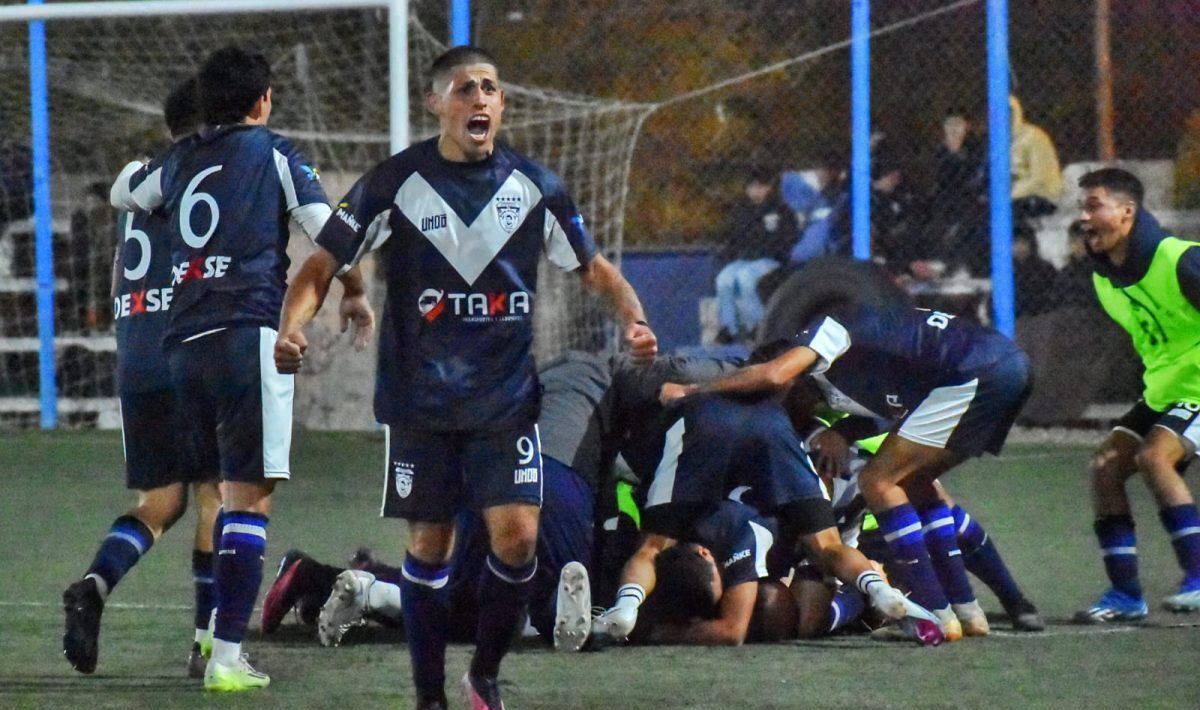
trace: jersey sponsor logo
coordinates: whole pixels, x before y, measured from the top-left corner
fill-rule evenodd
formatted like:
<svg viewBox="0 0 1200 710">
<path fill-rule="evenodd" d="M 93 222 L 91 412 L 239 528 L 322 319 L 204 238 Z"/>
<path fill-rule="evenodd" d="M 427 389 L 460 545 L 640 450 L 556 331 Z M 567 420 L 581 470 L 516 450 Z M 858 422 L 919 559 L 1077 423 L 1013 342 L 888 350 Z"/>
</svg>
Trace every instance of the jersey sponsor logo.
<svg viewBox="0 0 1200 710">
<path fill-rule="evenodd" d="M 445 229 L 448 225 L 446 213 L 421 218 L 420 225 L 420 229 L 423 233 L 438 229 Z"/>
<path fill-rule="evenodd" d="M 227 256 L 209 256 L 195 258 L 172 267 L 172 286 L 189 281 L 221 278 L 226 275 L 233 259 Z"/>
<path fill-rule="evenodd" d="M 522 291 L 487 293 L 449 293 L 435 289 L 429 288 L 423 290 L 418 299 L 418 310 L 427 322 L 433 322 L 447 311 L 458 317 L 464 322 L 495 322 L 518 321 L 526 319 L 532 311 L 532 301 L 529 293 Z"/>
<path fill-rule="evenodd" d="M 519 484 L 538 483 L 539 469 L 536 467 L 527 467 L 514 470 L 514 484 Z"/>
<path fill-rule="evenodd" d="M 751 553 L 751 549 L 746 549 L 735 553 L 727 560 L 722 564 L 723 568 L 728 568 L 738 561 L 750 557 Z"/>
<path fill-rule="evenodd" d="M 300 168 L 310 182 L 316 181 L 320 181 L 319 171 L 314 167 L 309 165 L 301 164 Z"/>
<path fill-rule="evenodd" d="M 523 200 L 520 195 L 495 195 L 494 202 L 499 226 L 506 232 L 511 234 L 521 222 L 521 216 Z"/>
<path fill-rule="evenodd" d="M 347 203 L 341 203 L 335 215 L 356 233 L 363 231 L 361 225 L 355 217 L 344 208 L 348 207 Z"/>
<path fill-rule="evenodd" d="M 393 467 L 393 471 L 396 491 L 399 497 L 406 498 L 411 496 L 414 473 L 414 469 L 410 466 L 402 462 L 394 462 Z"/>
<path fill-rule="evenodd" d="M 148 313 L 163 312 L 168 311 L 173 294 L 173 288 L 167 287 L 158 289 L 145 289 L 122 295 L 114 299 L 114 318 L 126 317 Z"/>
</svg>

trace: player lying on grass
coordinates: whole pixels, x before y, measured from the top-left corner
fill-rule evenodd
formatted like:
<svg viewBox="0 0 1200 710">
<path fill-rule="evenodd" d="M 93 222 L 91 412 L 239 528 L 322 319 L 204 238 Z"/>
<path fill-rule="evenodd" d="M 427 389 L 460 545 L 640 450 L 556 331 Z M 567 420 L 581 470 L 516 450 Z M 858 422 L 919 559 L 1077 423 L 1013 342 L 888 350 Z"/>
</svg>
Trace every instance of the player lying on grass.
<svg viewBox="0 0 1200 710">
<path fill-rule="evenodd" d="M 872 309 L 850 306 L 816 316 L 779 356 L 704 385 L 664 385 L 661 397 L 666 401 L 709 393 L 746 396 L 784 391 L 803 375 L 812 375 L 830 406 L 838 410 L 892 422 L 892 433 L 860 473 L 859 483 L 865 500 L 876 517 L 894 556 L 908 572 L 899 583 L 911 590 L 914 601 L 938 614 L 949 640 L 988 633 L 987 620 L 973 595 L 955 540 L 953 517 L 933 486 L 936 478 L 968 457 L 998 452 L 1030 390 L 1029 360 L 1013 342 L 992 330 L 966 323 L 944 313 L 902 308 Z M 939 568 L 933 567 L 923 528 L 932 531 L 933 553 L 941 558 Z"/>
</svg>

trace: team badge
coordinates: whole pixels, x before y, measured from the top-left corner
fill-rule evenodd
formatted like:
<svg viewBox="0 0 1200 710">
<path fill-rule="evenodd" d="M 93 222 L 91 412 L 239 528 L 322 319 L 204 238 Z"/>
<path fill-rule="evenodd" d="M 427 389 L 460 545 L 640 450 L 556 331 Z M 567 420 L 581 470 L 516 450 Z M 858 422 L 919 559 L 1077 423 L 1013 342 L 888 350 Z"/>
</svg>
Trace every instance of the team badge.
<svg viewBox="0 0 1200 710">
<path fill-rule="evenodd" d="M 396 464 L 394 470 L 396 491 L 400 498 L 406 498 L 411 494 L 412 490 L 413 470 Z"/>
<path fill-rule="evenodd" d="M 494 200 L 499 224 L 504 231 L 511 234 L 516 228 L 520 222 L 522 207 L 522 198 L 516 195 L 504 196 L 497 195 Z"/>
<path fill-rule="evenodd" d="M 444 292 L 436 289 L 429 288 L 424 290 L 420 295 L 418 301 L 418 309 L 424 319 L 428 322 L 433 322 L 444 311 L 446 303 L 444 296 Z"/>
</svg>

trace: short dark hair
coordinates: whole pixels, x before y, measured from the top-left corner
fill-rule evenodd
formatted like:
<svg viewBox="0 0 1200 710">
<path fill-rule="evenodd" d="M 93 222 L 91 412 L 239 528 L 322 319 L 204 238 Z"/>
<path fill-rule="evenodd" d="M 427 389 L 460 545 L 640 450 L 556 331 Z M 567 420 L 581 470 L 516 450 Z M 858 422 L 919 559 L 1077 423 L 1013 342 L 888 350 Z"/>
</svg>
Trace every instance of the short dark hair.
<svg viewBox="0 0 1200 710">
<path fill-rule="evenodd" d="M 265 96 L 271 85 L 271 68 L 263 54 L 250 52 L 234 46 L 229 46 L 213 52 L 205 61 L 198 75 L 200 97 L 204 121 L 212 125 L 239 123 L 243 121 L 260 98 Z"/>
<path fill-rule="evenodd" d="M 195 131 L 202 122 L 198 89 L 198 79 L 193 76 L 172 90 L 165 100 L 163 108 L 165 122 L 172 136 L 178 138 Z"/>
<path fill-rule="evenodd" d="M 500 68 L 491 53 L 480 47 L 473 45 L 460 45 L 446 50 L 433 61 L 429 71 L 430 79 L 429 89 L 442 81 L 455 67 L 471 64 L 489 64 L 496 68 L 498 73 Z"/>
<path fill-rule="evenodd" d="M 748 171 L 746 179 L 746 184 L 755 183 L 770 185 L 774 183 L 775 179 L 775 174 L 770 168 L 764 165 L 751 165 Z"/>
<path fill-rule="evenodd" d="M 713 566 L 699 554 L 699 547 L 692 543 L 679 543 L 658 554 L 655 559 L 656 586 L 655 593 L 659 598 L 663 615 L 669 620 L 682 621 L 694 618 L 714 618 L 716 611 L 716 602 L 712 589 Z"/>
<path fill-rule="evenodd" d="M 1103 188 L 1111 192 L 1124 194 L 1135 202 L 1140 210 L 1144 196 L 1144 187 L 1140 180 L 1130 172 L 1119 168 L 1105 167 L 1085 173 L 1078 181 L 1078 186 L 1084 189 Z"/>
</svg>

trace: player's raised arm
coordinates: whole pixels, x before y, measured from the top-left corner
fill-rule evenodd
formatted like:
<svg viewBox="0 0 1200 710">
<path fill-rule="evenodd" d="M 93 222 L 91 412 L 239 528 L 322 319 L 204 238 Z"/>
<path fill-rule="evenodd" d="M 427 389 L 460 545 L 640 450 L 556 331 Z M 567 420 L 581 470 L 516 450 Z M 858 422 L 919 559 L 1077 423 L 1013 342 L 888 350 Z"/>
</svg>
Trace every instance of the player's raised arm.
<svg viewBox="0 0 1200 710">
<path fill-rule="evenodd" d="M 657 353 L 657 338 L 646 322 L 643 308 L 633 288 L 615 266 L 610 263 L 603 255 L 597 254 L 578 272 L 584 285 L 604 300 L 613 316 L 623 327 L 623 343 L 630 351 L 634 361 L 643 364 L 652 361 Z"/>
<path fill-rule="evenodd" d="M 162 175 L 161 165 L 134 160 L 127 164 L 118 175 L 110 190 L 110 203 L 115 208 L 132 212 L 146 212 L 151 211 L 163 204 L 163 194 L 161 181 Z"/>
</svg>

